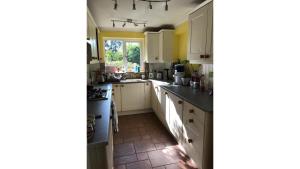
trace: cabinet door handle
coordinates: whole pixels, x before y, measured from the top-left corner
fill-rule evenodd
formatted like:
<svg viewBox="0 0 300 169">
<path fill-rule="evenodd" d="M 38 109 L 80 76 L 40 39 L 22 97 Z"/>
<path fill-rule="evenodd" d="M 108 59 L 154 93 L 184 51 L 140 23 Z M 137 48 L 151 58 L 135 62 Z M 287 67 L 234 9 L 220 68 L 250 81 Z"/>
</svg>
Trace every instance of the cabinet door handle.
<svg viewBox="0 0 300 169">
<path fill-rule="evenodd" d="M 155 60 L 158 60 L 158 57 L 155 57 Z"/>
<path fill-rule="evenodd" d="M 121 87 L 124 87 L 124 85 L 121 85 Z"/>
<path fill-rule="evenodd" d="M 165 92 L 165 96 L 166 95 L 169 93 Z"/>
<path fill-rule="evenodd" d="M 190 108 L 189 113 L 194 113 L 194 111 L 195 110 L 191 109 Z"/>
<path fill-rule="evenodd" d="M 200 58 L 205 58 L 205 55 L 200 55 Z"/>
<path fill-rule="evenodd" d="M 114 91 L 114 89 L 111 90 Z"/>
<path fill-rule="evenodd" d="M 178 104 L 182 104 L 183 103 L 180 99 L 178 102 Z"/>
<path fill-rule="evenodd" d="M 192 143 L 194 141 L 192 139 L 188 139 L 188 143 Z"/>
<path fill-rule="evenodd" d="M 188 123 L 193 123 L 195 121 L 192 119 L 187 120 L 190 122 Z"/>
<path fill-rule="evenodd" d="M 114 96 L 114 93 L 111 94 Z"/>
</svg>

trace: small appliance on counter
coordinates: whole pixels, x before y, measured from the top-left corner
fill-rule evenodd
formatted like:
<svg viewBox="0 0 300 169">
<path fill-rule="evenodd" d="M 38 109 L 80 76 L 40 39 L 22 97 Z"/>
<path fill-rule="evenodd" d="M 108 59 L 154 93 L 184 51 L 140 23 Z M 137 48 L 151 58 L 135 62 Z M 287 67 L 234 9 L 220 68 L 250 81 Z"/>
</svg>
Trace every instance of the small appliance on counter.
<svg viewBox="0 0 300 169">
<path fill-rule="evenodd" d="M 184 70 L 184 65 L 182 64 L 176 64 L 175 67 L 175 71 L 173 76 L 174 78 L 174 83 L 177 85 L 182 85 L 182 81 L 181 78 L 183 78 L 185 73 Z"/>
<path fill-rule="evenodd" d="M 149 79 L 154 79 L 154 74 L 155 73 L 151 72 L 149 74 Z"/>
<path fill-rule="evenodd" d="M 158 70 L 156 77 L 157 80 L 163 80 L 163 72 L 159 71 Z"/>
</svg>

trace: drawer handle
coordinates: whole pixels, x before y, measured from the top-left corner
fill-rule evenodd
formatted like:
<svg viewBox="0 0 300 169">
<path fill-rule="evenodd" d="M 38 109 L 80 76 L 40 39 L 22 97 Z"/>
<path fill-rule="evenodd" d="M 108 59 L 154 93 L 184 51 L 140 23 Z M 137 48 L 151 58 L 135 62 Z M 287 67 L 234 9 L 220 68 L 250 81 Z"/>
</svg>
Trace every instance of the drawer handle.
<svg viewBox="0 0 300 169">
<path fill-rule="evenodd" d="M 163 94 L 167 95 L 169 93 L 166 92 Z"/>
<path fill-rule="evenodd" d="M 118 85 L 115 85 L 115 87 L 118 87 Z"/>
<path fill-rule="evenodd" d="M 192 119 L 187 120 L 190 122 L 188 123 L 193 123 L 195 121 Z"/>
<path fill-rule="evenodd" d="M 209 58 L 211 56 L 209 55 L 204 55 L 204 58 Z"/>
<path fill-rule="evenodd" d="M 192 143 L 194 141 L 192 139 L 188 139 L 188 143 Z"/>
<path fill-rule="evenodd" d="M 182 104 L 183 103 L 180 99 L 178 102 L 178 104 Z"/>
<path fill-rule="evenodd" d="M 121 87 L 124 87 L 124 85 L 121 85 Z"/>
<path fill-rule="evenodd" d="M 205 58 L 205 55 L 200 55 L 200 58 Z"/>
<path fill-rule="evenodd" d="M 114 91 L 114 89 L 111 90 Z"/>
<path fill-rule="evenodd" d="M 189 113 L 194 113 L 194 111 L 195 110 L 191 109 L 190 108 Z"/>
</svg>

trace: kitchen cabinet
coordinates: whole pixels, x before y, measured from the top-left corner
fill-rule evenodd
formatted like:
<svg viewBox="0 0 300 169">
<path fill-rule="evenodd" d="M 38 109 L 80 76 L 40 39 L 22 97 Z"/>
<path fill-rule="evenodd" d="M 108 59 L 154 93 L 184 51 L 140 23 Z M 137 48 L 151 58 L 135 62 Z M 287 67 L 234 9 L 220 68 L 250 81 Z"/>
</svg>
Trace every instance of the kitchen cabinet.
<svg viewBox="0 0 300 169">
<path fill-rule="evenodd" d="M 167 91 L 162 88 L 161 87 L 158 91 L 158 92 L 160 99 L 160 104 L 158 106 L 158 113 L 160 114 L 161 118 L 162 119 L 160 119 L 167 129 L 169 129 L 168 125 L 169 123 L 169 95 Z"/>
<path fill-rule="evenodd" d="M 112 92 L 113 100 L 116 106 L 117 112 L 121 112 L 122 108 L 122 103 L 121 99 L 122 101 L 121 90 L 120 84 L 113 84 L 112 87 L 113 85 Z"/>
<path fill-rule="evenodd" d="M 97 144 L 99 143 L 93 144 L 88 144 L 87 147 L 87 169 L 97 169 L 101 168 L 106 169 L 113 169 L 113 139 L 112 122 L 112 118 L 109 123 L 109 139 L 107 144 L 101 144 L 103 143 Z"/>
<path fill-rule="evenodd" d="M 167 30 L 163 29 L 158 32 L 145 32 L 145 47 L 146 45 L 145 52 L 145 61 L 149 63 L 158 63 L 171 62 L 174 54 L 173 52 L 174 50 L 174 30 Z"/>
<path fill-rule="evenodd" d="M 144 87 L 143 83 L 130 83 L 126 84 L 121 84 L 121 97 L 122 111 L 140 110 L 144 109 L 144 105 L 145 105 L 144 101 L 145 101 Z"/>
<path fill-rule="evenodd" d="M 184 102 L 183 111 L 183 138 L 182 145 L 185 150 L 189 156 L 193 159 L 199 168 L 204 169 L 212 169 L 213 149 L 213 120 L 212 113 L 208 113 L 201 110 L 191 104 L 187 102 Z"/>
<path fill-rule="evenodd" d="M 158 63 L 159 61 L 159 33 L 157 32 L 147 32 L 143 33 L 145 34 L 145 61 L 149 63 Z"/>
<path fill-rule="evenodd" d="M 192 63 L 199 63 L 197 64 L 206 63 L 212 63 L 213 61 L 213 56 L 212 49 L 213 51 L 212 39 L 212 35 L 213 35 L 212 31 L 213 27 L 212 23 L 213 19 L 213 10 L 212 1 L 209 2 L 191 14 L 190 13 L 188 21 L 189 23 L 189 30 L 188 51 L 188 57 L 187 57 L 191 64 Z"/>
<path fill-rule="evenodd" d="M 159 62 L 163 63 L 164 62 L 171 62 L 174 54 L 174 30 L 160 30 L 159 33 Z"/>
<path fill-rule="evenodd" d="M 169 97 L 169 128 L 171 132 L 178 142 L 181 143 L 183 138 L 182 137 L 183 127 L 182 118 L 183 104 L 183 100 L 171 93 L 168 93 Z"/>
<path fill-rule="evenodd" d="M 151 109 L 151 83 L 149 82 L 145 83 L 144 84 L 144 88 L 145 100 L 145 104 L 144 109 Z"/>
<path fill-rule="evenodd" d="M 112 93 L 113 99 L 116 105 L 117 110 L 119 115 L 125 115 L 129 112 L 131 115 L 132 111 L 150 111 L 148 110 L 152 108 L 151 102 L 151 85 L 150 81 L 145 83 L 135 83 L 117 84 L 113 84 L 113 91 Z M 139 112 L 134 112 L 137 113 Z"/>
<path fill-rule="evenodd" d="M 99 62 L 98 56 L 97 39 L 97 33 L 99 33 L 97 27 L 97 26 L 91 14 L 88 9 L 87 14 L 87 38 L 88 48 L 90 48 L 91 49 L 87 51 L 90 53 L 91 56 L 92 57 L 87 59 L 91 61 L 89 62 L 95 63 Z"/>
</svg>

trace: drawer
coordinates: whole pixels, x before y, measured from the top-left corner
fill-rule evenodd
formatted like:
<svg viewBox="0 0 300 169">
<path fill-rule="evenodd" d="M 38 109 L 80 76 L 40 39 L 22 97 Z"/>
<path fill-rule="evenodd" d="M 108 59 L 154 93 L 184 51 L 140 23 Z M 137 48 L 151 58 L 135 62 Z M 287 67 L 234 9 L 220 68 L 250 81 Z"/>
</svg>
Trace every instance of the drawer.
<svg viewBox="0 0 300 169">
<path fill-rule="evenodd" d="M 202 168 L 199 166 L 202 166 L 203 152 L 203 137 L 200 136 L 195 134 L 189 127 L 185 126 L 183 130 L 183 146 L 188 155 L 192 158 L 199 168 Z"/>
<path fill-rule="evenodd" d="M 187 102 L 184 102 L 183 120 L 183 122 L 185 126 L 189 126 L 194 133 L 199 133 L 199 131 L 202 135 L 204 131 L 205 117 L 205 112 L 199 109 Z"/>
</svg>

